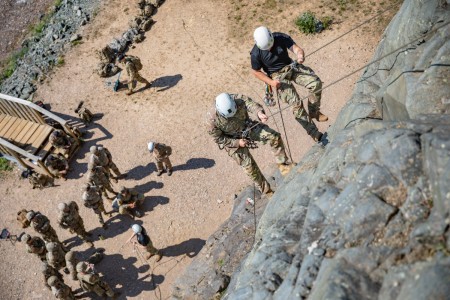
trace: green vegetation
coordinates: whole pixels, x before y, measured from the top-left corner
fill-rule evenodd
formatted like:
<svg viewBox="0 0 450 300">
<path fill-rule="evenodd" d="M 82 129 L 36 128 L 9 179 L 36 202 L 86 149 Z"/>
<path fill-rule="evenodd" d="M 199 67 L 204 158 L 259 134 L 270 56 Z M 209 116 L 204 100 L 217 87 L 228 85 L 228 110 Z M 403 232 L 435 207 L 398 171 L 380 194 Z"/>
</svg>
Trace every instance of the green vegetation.
<svg viewBox="0 0 450 300">
<path fill-rule="evenodd" d="M 7 171 L 9 171 L 13 169 L 13 168 L 10 163 L 6 158 L 0 157 L 0 172 Z"/>
<path fill-rule="evenodd" d="M 65 56 L 59 56 L 57 59 L 56 64 L 57 66 L 61 66 L 64 65 L 65 62 L 64 57 Z"/>
<path fill-rule="evenodd" d="M 76 46 L 84 43 L 83 42 L 82 40 L 76 40 L 72 42 L 71 43 L 72 46 Z"/>
<path fill-rule="evenodd" d="M 29 49 L 25 47 L 12 54 L 7 58 L 3 64 L 4 68 L 0 74 L 0 85 L 3 80 L 4 80 L 10 77 L 13 73 L 17 66 L 18 61 L 24 57 L 28 50 Z"/>
<path fill-rule="evenodd" d="M 224 260 L 223 259 L 219 259 L 217 262 L 220 268 L 221 267 L 224 265 Z"/>
<path fill-rule="evenodd" d="M 325 17 L 322 19 L 318 19 L 315 15 L 315 14 L 309 11 L 307 11 L 298 17 L 295 21 L 296 26 L 298 27 L 300 31 L 306 34 L 312 34 L 320 32 L 330 27 L 333 21 L 332 17 Z"/>
</svg>

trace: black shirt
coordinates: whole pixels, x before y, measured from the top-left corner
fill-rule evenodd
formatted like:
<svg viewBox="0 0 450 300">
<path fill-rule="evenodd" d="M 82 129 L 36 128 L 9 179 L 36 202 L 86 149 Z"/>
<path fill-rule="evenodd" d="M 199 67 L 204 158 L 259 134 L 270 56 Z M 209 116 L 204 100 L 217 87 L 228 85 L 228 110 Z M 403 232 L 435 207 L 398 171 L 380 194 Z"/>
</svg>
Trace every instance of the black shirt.
<svg viewBox="0 0 450 300">
<path fill-rule="evenodd" d="M 270 50 L 261 50 L 255 45 L 250 53 L 251 57 L 251 65 L 253 70 L 259 70 L 263 69 L 265 73 L 269 76 L 273 73 L 280 70 L 284 67 L 290 64 L 292 60 L 289 56 L 288 49 L 292 47 L 294 43 L 293 39 L 288 35 L 283 33 L 276 32 L 273 33 L 274 43 Z"/>
<path fill-rule="evenodd" d="M 150 239 L 146 232 L 144 228 L 143 227 L 141 232 L 136 234 L 138 243 L 143 246 L 147 246 L 149 244 L 150 240 Z"/>
</svg>

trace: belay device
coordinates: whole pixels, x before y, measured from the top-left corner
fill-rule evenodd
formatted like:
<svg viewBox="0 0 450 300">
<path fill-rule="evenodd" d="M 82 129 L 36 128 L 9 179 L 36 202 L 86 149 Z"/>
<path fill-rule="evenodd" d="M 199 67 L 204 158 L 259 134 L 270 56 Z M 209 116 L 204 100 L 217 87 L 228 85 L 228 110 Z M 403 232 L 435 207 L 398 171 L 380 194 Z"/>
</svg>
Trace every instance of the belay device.
<svg viewBox="0 0 450 300">
<path fill-rule="evenodd" d="M 267 84 L 265 86 L 265 92 L 264 101 L 265 105 L 269 107 L 269 106 L 273 106 L 275 105 L 275 101 L 273 95 L 273 90 L 271 85 Z"/>
</svg>

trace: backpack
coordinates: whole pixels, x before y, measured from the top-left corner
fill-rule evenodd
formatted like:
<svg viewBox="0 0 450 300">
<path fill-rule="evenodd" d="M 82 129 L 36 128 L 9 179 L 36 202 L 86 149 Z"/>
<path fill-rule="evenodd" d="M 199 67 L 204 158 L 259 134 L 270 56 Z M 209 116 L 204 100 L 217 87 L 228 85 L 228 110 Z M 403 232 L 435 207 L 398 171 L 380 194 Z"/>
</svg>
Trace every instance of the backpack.
<svg viewBox="0 0 450 300">
<path fill-rule="evenodd" d="M 23 209 L 17 212 L 17 220 L 20 224 L 22 228 L 26 228 L 29 227 L 30 223 L 26 217 L 26 216 L 28 212 L 26 209 Z"/>
<path fill-rule="evenodd" d="M 139 58 L 135 56 L 128 55 L 128 57 L 127 55 L 129 61 L 135 66 L 137 71 L 138 71 L 142 70 L 143 66 L 141 62 L 140 58 Z"/>
</svg>

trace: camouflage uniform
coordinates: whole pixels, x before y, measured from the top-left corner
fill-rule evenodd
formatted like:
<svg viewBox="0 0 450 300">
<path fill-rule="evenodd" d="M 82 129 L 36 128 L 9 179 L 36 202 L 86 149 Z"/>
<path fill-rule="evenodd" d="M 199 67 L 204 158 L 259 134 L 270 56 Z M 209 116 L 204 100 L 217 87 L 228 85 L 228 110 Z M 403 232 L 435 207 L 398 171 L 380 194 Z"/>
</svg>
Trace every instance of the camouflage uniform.
<svg viewBox="0 0 450 300">
<path fill-rule="evenodd" d="M 49 172 L 55 176 L 56 177 L 60 177 L 65 178 L 66 174 L 69 169 L 69 165 L 67 160 L 64 156 L 60 155 L 55 156 L 55 155 L 50 154 L 47 158 L 45 162 L 45 166 L 48 168 Z"/>
<path fill-rule="evenodd" d="M 92 246 L 94 245 L 88 239 L 88 234 L 85 229 L 83 221 L 79 213 L 79 208 L 76 202 L 72 201 L 68 204 L 62 203 L 58 206 L 59 210 L 58 223 L 61 228 L 68 229 L 71 233 L 75 233 L 84 241 L 88 243 Z"/>
<path fill-rule="evenodd" d="M 93 164 L 97 166 L 99 165 L 103 167 L 109 172 L 109 170 L 112 170 L 117 177 L 118 175 L 118 177 L 122 175 L 121 173 L 114 162 L 113 162 L 111 153 L 110 152 L 107 148 L 103 147 L 97 147 L 97 150 L 92 153 L 91 151 L 91 156 L 89 162 L 91 164 Z"/>
<path fill-rule="evenodd" d="M 164 166 L 166 170 L 171 173 L 173 169 L 172 165 L 170 161 L 169 157 L 172 153 L 172 150 L 170 146 L 166 146 L 165 144 L 161 143 L 155 143 L 153 153 L 154 157 L 155 157 L 157 169 L 159 174 L 163 172 L 164 168 Z"/>
<path fill-rule="evenodd" d="M 49 242 L 55 242 L 60 243 L 59 239 L 54 229 L 50 224 L 50 222 L 46 216 L 39 213 L 36 213 L 30 221 L 31 227 L 37 232 L 41 234 L 44 241 Z"/>
<path fill-rule="evenodd" d="M 52 243 L 48 243 L 46 247 L 48 252 L 46 256 L 47 256 L 47 260 L 48 264 L 54 268 L 59 271 L 61 269 L 66 267 L 65 254 L 65 252 L 62 247 L 60 243 L 56 243 L 50 242 Z"/>
<path fill-rule="evenodd" d="M 140 217 L 140 213 L 135 210 L 143 204 L 144 200 L 144 195 L 137 192 L 132 189 L 124 188 L 126 187 L 121 187 L 119 194 L 116 197 L 112 205 L 115 210 L 118 210 L 119 214 L 130 215 L 133 219 L 135 215 Z"/>
<path fill-rule="evenodd" d="M 68 300 L 74 300 L 76 299 L 71 288 L 64 283 L 63 280 L 55 276 L 51 276 L 47 281 L 47 283 L 51 288 L 53 295 L 57 298 L 55 299 Z"/>
<path fill-rule="evenodd" d="M 44 276 L 44 282 L 47 288 L 51 290 L 51 288 L 48 284 L 47 280 L 52 276 L 55 276 L 62 280 L 63 278 L 62 274 L 59 273 L 56 269 L 51 266 L 45 261 L 46 262 L 43 262 L 41 271 Z"/>
<path fill-rule="evenodd" d="M 84 101 L 80 101 L 77 108 L 75 109 L 75 113 L 77 113 L 79 117 L 84 123 L 85 125 L 91 123 L 93 118 L 93 114 L 92 113 L 89 109 L 84 106 Z"/>
<path fill-rule="evenodd" d="M 108 172 L 102 167 L 101 166 L 89 165 L 90 173 L 89 171 L 88 178 L 88 182 L 92 185 L 98 186 L 101 190 L 104 196 L 108 198 L 109 199 L 113 199 L 113 197 L 109 198 L 106 192 L 107 191 L 108 191 L 112 193 L 117 194 L 112 188 L 109 176 L 109 172 Z"/>
<path fill-rule="evenodd" d="M 78 142 L 72 137 L 64 132 L 64 131 L 57 129 L 52 132 L 49 137 L 49 140 L 53 147 L 54 147 L 62 154 L 66 157 L 68 157 L 71 151 L 72 146 Z"/>
<path fill-rule="evenodd" d="M 130 59 L 126 56 L 125 56 L 124 60 L 125 68 L 127 72 L 129 79 L 128 88 L 129 90 L 128 94 L 134 93 L 133 92 L 133 90 L 136 86 L 136 81 L 139 82 L 143 83 L 147 86 L 151 85 L 150 84 L 147 80 L 140 75 L 139 72 L 136 67 Z"/>
<path fill-rule="evenodd" d="M 209 126 L 208 132 L 219 146 L 220 149 L 225 149 L 228 153 L 244 170 L 249 177 L 254 181 L 261 191 L 265 193 L 270 191 L 270 186 L 257 165 L 247 147 L 239 147 L 239 142 L 242 132 L 255 123 L 249 118 L 248 111 L 255 113 L 263 111 L 262 106 L 255 102 L 247 96 L 230 94 L 231 98 L 236 102 L 237 110 L 234 116 L 230 118 L 225 118 L 217 113 L 211 114 L 208 122 Z M 251 129 L 249 136 L 251 140 L 263 143 L 269 142 L 273 153 L 278 164 L 283 164 L 287 162 L 287 157 L 285 152 L 284 145 L 279 133 L 263 124 L 259 124 Z"/>
<path fill-rule="evenodd" d="M 66 266 L 70 273 L 72 280 L 77 280 L 77 275 L 76 266 L 79 262 L 79 261 L 76 257 L 76 252 L 74 251 L 70 251 L 65 254 L 65 258 Z"/>
<path fill-rule="evenodd" d="M 42 261 L 46 261 L 46 255 L 47 251 L 45 243 L 41 238 L 36 236 L 32 237 L 27 234 L 26 234 L 22 237 L 21 241 L 25 242 L 26 244 L 26 248 L 29 253 L 36 254 L 41 260 Z"/>
<path fill-rule="evenodd" d="M 88 265 L 84 262 L 77 263 L 77 277 L 79 281 L 81 287 L 84 291 L 89 292 L 95 292 L 99 296 L 103 296 L 103 297 L 107 296 L 113 298 L 115 297 L 115 293 L 108 284 L 100 279 L 99 275 L 93 272 L 93 271 L 89 273 L 83 265 L 84 264 Z"/>
<path fill-rule="evenodd" d="M 111 47 L 107 46 L 106 46 L 99 51 L 96 51 L 97 55 L 100 60 L 100 62 L 98 65 L 97 69 L 97 73 L 102 77 L 109 77 L 114 75 L 120 71 L 120 68 L 115 65 L 114 62 L 116 55 Z"/>
<path fill-rule="evenodd" d="M 85 207 L 90 208 L 94 211 L 95 214 L 97 214 L 100 224 L 105 225 L 102 213 L 106 214 L 102 197 L 101 196 L 101 191 L 97 186 L 86 184 L 90 186 L 83 191 L 82 199 Z"/>
<path fill-rule="evenodd" d="M 42 189 L 45 187 L 50 187 L 54 186 L 54 180 L 53 178 L 46 175 L 34 172 L 32 172 L 28 177 L 28 179 L 33 189 L 37 188 Z"/>
</svg>

